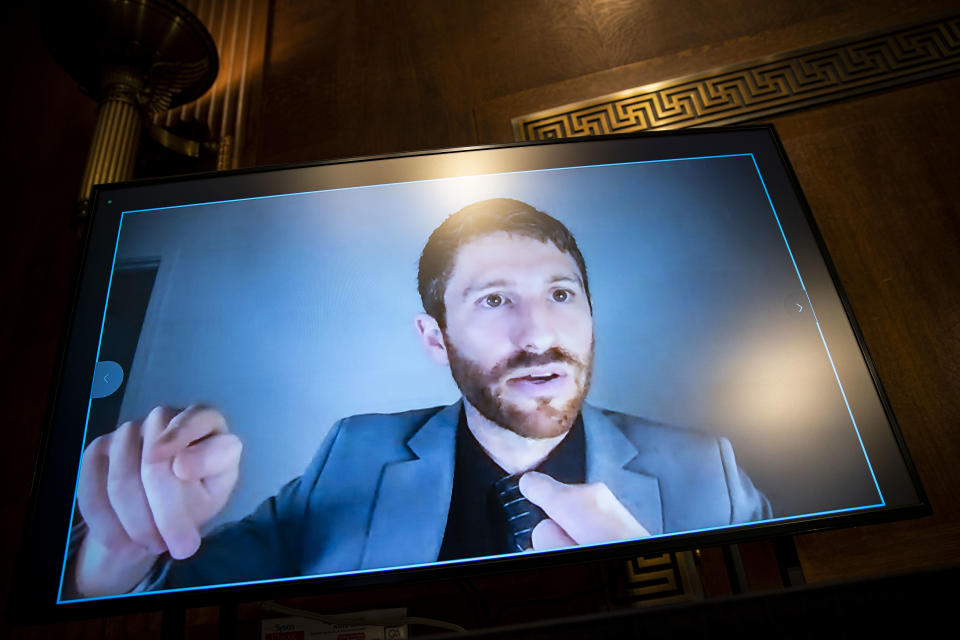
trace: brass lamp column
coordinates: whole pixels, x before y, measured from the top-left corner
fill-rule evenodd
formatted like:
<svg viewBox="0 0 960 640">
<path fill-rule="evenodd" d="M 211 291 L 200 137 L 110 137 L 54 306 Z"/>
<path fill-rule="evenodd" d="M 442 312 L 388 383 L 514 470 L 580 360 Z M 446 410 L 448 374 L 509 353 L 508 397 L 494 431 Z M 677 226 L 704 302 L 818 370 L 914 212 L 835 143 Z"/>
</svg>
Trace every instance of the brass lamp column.
<svg viewBox="0 0 960 640">
<path fill-rule="evenodd" d="M 94 184 L 124 181 L 132 178 L 141 128 L 141 115 L 137 98 L 143 84 L 142 75 L 130 68 L 119 66 L 104 73 L 104 79 L 100 91 L 101 98 L 92 141 L 80 190 L 80 201 L 85 203 Z"/>
<path fill-rule="evenodd" d="M 172 107 L 190 102 L 201 96 L 215 81 L 218 68 L 218 56 L 214 41 L 205 27 L 188 9 L 173 0 L 69 0 L 56 3 L 46 30 L 47 45 L 56 60 L 78 83 L 80 90 L 99 102 L 97 121 L 78 200 L 77 215 L 81 220 L 86 218 L 92 185 L 131 179 L 133 174 L 144 114 L 164 112 Z"/>
</svg>

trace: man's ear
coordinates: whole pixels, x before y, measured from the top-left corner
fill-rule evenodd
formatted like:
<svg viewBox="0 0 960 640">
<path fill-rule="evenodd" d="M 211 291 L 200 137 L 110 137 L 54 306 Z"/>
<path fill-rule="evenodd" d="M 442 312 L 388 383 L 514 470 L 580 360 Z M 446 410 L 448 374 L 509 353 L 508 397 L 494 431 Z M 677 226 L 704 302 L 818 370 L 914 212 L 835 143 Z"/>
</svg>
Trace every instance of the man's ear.
<svg viewBox="0 0 960 640">
<path fill-rule="evenodd" d="M 417 333 L 428 356 L 435 362 L 441 365 L 445 365 L 449 364 L 448 356 L 443 334 L 435 318 L 428 314 L 424 313 L 420 313 L 415 316 L 414 321 L 414 326 Z"/>
</svg>

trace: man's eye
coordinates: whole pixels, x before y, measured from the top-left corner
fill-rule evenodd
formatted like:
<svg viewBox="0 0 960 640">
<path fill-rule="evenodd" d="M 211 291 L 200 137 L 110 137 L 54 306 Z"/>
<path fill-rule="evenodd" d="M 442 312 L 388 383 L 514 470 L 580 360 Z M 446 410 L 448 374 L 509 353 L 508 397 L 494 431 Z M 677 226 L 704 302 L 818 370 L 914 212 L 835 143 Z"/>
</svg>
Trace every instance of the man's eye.
<svg viewBox="0 0 960 640">
<path fill-rule="evenodd" d="M 567 302 L 572 296 L 571 292 L 565 289 L 558 289 L 553 291 L 552 297 L 555 302 Z"/>
<path fill-rule="evenodd" d="M 504 297 L 499 294 L 489 294 L 482 299 L 482 305 L 491 308 L 495 308 L 501 306 L 505 301 Z"/>
</svg>

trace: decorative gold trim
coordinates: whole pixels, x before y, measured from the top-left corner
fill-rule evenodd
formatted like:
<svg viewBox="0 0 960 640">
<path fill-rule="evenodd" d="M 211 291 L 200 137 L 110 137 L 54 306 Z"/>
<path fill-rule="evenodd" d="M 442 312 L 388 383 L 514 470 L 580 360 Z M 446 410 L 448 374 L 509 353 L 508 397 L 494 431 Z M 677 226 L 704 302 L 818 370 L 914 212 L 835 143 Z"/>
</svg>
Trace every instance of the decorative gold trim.
<svg viewBox="0 0 960 640">
<path fill-rule="evenodd" d="M 960 14 L 927 23 L 790 52 L 744 64 L 635 88 L 519 117 L 512 120 L 515 139 L 533 140 L 737 123 L 912 82 L 960 70 Z"/>
<path fill-rule="evenodd" d="M 623 566 L 624 572 L 620 577 L 614 596 L 618 603 L 634 606 L 644 606 L 652 604 L 664 604 L 702 598 L 702 592 L 691 552 L 671 552 L 659 555 L 637 556 L 627 561 Z"/>
</svg>

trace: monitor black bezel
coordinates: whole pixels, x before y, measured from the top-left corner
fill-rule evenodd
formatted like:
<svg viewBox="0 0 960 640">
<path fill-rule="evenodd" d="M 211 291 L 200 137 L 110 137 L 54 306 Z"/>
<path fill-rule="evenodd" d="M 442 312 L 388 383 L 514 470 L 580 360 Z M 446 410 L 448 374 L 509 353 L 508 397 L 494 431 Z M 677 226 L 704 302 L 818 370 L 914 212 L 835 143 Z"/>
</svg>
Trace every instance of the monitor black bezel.
<svg viewBox="0 0 960 640">
<path fill-rule="evenodd" d="M 553 140 L 428 151 L 266 167 L 143 180 L 95 187 L 78 267 L 71 310 L 65 322 L 56 375 L 53 383 L 10 602 L 8 619 L 24 624 L 39 620 L 65 619 L 184 606 L 197 606 L 226 601 L 245 601 L 399 583 L 528 570 L 551 566 L 742 542 L 748 540 L 854 526 L 929 515 L 931 508 L 860 329 L 815 220 L 784 149 L 772 124 Z M 515 556 L 465 561 L 452 565 L 374 570 L 356 574 L 286 580 L 261 584 L 209 587 L 188 591 L 56 604 L 63 527 L 49 527 L 55 506 L 56 480 L 44 469 L 61 464 L 83 433 L 63 434 L 63 411 L 89 388 L 89 380 L 64 384 L 79 362 L 89 362 L 95 354 L 95 344 L 71 341 L 76 336 L 98 331 L 101 318 L 89 309 L 102 309 L 106 298 L 106 283 L 95 276 L 109 271 L 110 244 L 116 237 L 102 231 L 103 226 L 113 224 L 103 202 L 132 189 L 139 192 L 176 183 L 187 194 L 198 189 L 231 188 L 230 198 L 259 195 L 251 191 L 237 193 L 236 179 L 329 167 L 348 169 L 382 161 L 414 162 L 442 159 L 444 155 L 528 148 L 551 150 L 561 145 L 641 139 L 648 140 L 737 135 L 751 132 L 766 137 L 774 150 L 827 269 L 861 353 L 918 500 L 916 504 L 825 516 L 802 517 L 786 522 L 753 524 L 673 537 L 662 537 L 601 547 L 562 549 L 547 555 Z M 27 558 L 42 557 L 42 551 L 56 541 L 56 581 L 50 573 L 33 571 Z M 203 201 L 180 196 L 181 201 Z M 68 482 L 72 501 L 72 475 Z M 67 445 L 68 436 L 72 436 L 74 444 Z"/>
</svg>

